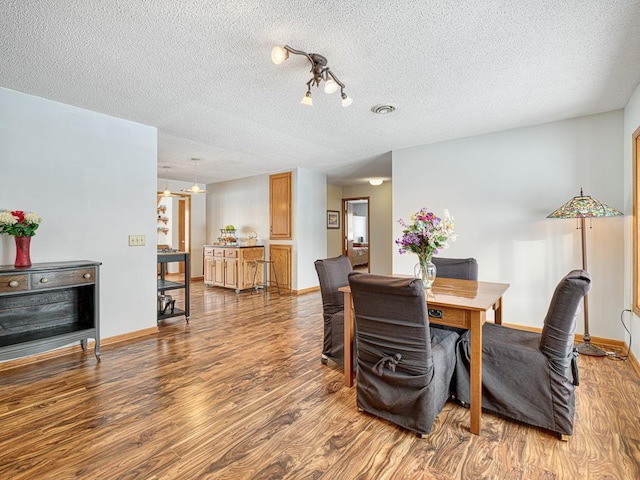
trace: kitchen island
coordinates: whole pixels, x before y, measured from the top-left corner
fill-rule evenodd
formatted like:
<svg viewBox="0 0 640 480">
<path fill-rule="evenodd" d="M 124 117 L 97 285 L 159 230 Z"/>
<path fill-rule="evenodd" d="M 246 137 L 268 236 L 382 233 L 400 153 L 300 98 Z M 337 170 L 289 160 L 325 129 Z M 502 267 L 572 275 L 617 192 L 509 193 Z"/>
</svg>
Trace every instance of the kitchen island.
<svg viewBox="0 0 640 480">
<path fill-rule="evenodd" d="M 256 260 L 263 260 L 265 255 L 264 246 L 218 245 L 203 245 L 204 282 L 206 286 L 213 286 L 234 289 L 236 293 L 252 288 L 256 284 L 261 284 L 263 280 L 263 268 L 257 268 Z"/>
</svg>

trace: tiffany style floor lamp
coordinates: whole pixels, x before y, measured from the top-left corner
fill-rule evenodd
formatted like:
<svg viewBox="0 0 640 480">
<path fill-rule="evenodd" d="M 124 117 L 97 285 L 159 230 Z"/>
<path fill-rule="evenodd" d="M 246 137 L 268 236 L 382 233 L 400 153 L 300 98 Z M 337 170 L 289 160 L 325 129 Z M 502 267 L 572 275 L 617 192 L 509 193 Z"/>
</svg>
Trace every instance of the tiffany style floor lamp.
<svg viewBox="0 0 640 480">
<path fill-rule="evenodd" d="M 582 250 L 582 269 L 587 271 L 586 242 L 585 218 L 620 216 L 624 214 L 589 196 L 584 196 L 581 188 L 580 195 L 575 197 L 547 216 L 547 218 L 558 218 L 563 219 L 574 218 L 579 219 L 579 229 L 581 230 Z M 577 345 L 578 352 L 585 355 L 598 356 L 605 356 L 606 354 L 603 350 L 591 344 L 589 330 L 588 307 L 588 295 L 584 295 L 584 329 L 583 342 Z"/>
</svg>

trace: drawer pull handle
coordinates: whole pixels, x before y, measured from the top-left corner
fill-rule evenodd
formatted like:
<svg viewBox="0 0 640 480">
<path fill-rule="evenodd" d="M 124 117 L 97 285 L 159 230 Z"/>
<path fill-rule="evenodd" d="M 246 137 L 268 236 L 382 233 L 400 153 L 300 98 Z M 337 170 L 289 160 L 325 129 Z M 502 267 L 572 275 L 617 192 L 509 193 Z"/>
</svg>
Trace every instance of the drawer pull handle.
<svg viewBox="0 0 640 480">
<path fill-rule="evenodd" d="M 83 278 L 87 279 L 91 278 L 91 274 L 89 273 L 85 273 L 84 275 L 83 273 Z"/>
<path fill-rule="evenodd" d="M 441 319 L 443 318 L 443 311 L 441 310 L 432 309 L 428 309 L 428 313 L 429 317 L 431 317 Z"/>
<path fill-rule="evenodd" d="M 9 287 L 13 287 L 14 288 L 19 286 L 19 282 L 15 280 L 13 280 L 9 282 Z"/>
<path fill-rule="evenodd" d="M 49 279 L 48 281 L 48 278 L 44 277 L 40 279 L 40 282 L 43 283 L 48 283 Z"/>
</svg>

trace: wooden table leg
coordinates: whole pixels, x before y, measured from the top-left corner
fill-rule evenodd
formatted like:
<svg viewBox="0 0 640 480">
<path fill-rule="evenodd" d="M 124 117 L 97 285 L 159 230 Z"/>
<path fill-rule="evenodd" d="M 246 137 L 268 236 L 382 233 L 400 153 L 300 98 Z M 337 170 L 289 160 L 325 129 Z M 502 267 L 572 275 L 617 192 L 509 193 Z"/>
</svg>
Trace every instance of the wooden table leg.
<svg viewBox="0 0 640 480">
<path fill-rule="evenodd" d="M 486 317 L 485 312 L 471 311 L 471 357 L 470 361 L 471 365 L 470 378 L 470 432 L 479 435 L 481 430 L 482 392 L 482 326 Z"/>
<path fill-rule="evenodd" d="M 353 355 L 353 310 L 351 294 L 350 292 L 344 292 L 344 384 L 348 387 L 352 387 L 354 383 L 354 366 L 352 361 Z"/>
<path fill-rule="evenodd" d="M 495 303 L 493 307 L 494 311 L 494 323 L 500 325 L 502 324 L 502 298 L 499 298 L 497 302 Z"/>
</svg>

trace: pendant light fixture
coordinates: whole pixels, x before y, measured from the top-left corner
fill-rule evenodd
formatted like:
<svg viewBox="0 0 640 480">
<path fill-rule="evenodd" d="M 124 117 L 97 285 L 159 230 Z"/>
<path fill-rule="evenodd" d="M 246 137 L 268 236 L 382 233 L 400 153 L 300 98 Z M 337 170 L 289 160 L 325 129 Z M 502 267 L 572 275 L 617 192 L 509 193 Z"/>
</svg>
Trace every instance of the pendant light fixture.
<svg viewBox="0 0 640 480">
<path fill-rule="evenodd" d="M 278 65 L 287 60 L 290 53 L 305 56 L 311 64 L 311 72 L 313 76 L 307 83 L 307 90 L 301 102 L 304 105 L 313 106 L 313 102 L 311 94 L 311 86 L 319 87 L 321 82 L 324 82 L 324 92 L 329 95 L 334 93 L 340 88 L 341 103 L 343 107 L 348 107 L 353 102 L 352 98 L 348 97 L 344 91 L 345 86 L 335 75 L 327 65 L 327 59 L 323 55 L 312 53 L 310 54 L 290 47 L 286 45 L 282 47 L 277 46 L 272 49 L 271 58 L 274 64 Z"/>
<path fill-rule="evenodd" d="M 164 197 L 175 197 L 178 196 L 174 194 L 170 191 L 168 183 L 168 177 L 167 172 L 170 167 L 168 166 L 162 166 L 164 167 L 160 167 L 165 171 L 165 187 L 163 192 L 161 196 Z"/>
<path fill-rule="evenodd" d="M 198 184 L 197 179 L 197 164 L 199 160 L 200 159 L 194 158 L 190 159 L 194 162 L 194 185 L 188 189 L 184 189 L 180 190 L 183 192 L 190 193 L 206 193 L 206 187 L 205 189 L 201 189 Z"/>
</svg>

